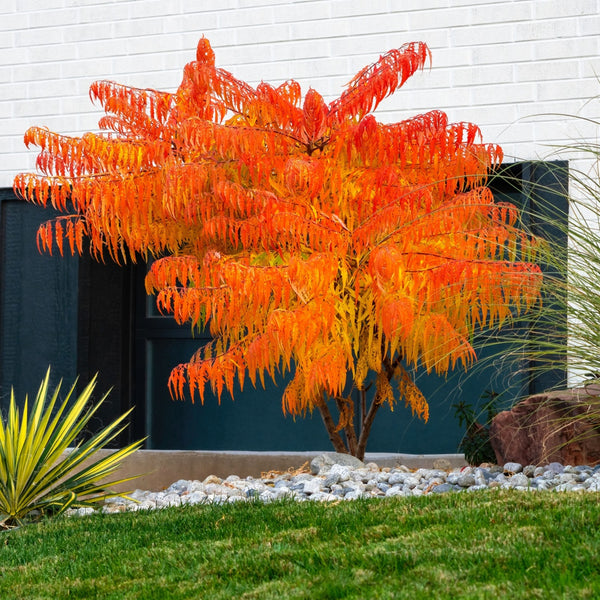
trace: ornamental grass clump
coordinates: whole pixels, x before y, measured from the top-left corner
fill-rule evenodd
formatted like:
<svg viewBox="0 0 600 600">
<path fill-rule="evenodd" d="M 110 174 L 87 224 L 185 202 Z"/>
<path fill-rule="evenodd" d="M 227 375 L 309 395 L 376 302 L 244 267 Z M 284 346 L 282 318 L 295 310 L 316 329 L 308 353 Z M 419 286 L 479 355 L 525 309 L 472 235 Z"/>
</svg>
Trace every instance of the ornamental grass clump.
<svg viewBox="0 0 600 600">
<path fill-rule="evenodd" d="M 573 444 L 589 444 L 589 436 L 596 436 L 600 430 L 600 260 L 600 145 L 596 142 L 579 142 L 557 148 L 556 156 L 566 156 L 571 160 L 557 162 L 545 183 L 530 186 L 528 201 L 537 228 L 544 231 L 544 242 L 539 247 L 538 261 L 544 272 L 541 290 L 542 301 L 524 315 L 518 316 L 509 327 L 493 336 L 499 350 L 488 354 L 490 358 L 478 366 L 482 370 L 491 359 L 496 366 L 501 363 L 514 375 L 526 371 L 530 381 L 544 381 L 546 391 L 569 388 L 584 389 L 573 407 L 557 407 L 557 416 L 549 425 L 549 432 L 557 435 L 561 447 L 545 447 L 548 453 L 559 452 L 563 447 Z M 555 204 L 547 199 L 561 196 L 566 201 Z M 569 189 L 564 189 L 558 182 L 568 179 Z M 600 127 L 600 121 L 584 119 L 588 123 Z M 471 374 L 476 376 L 482 371 L 475 369 Z M 492 342 L 488 339 L 488 351 Z M 523 398 L 517 396 L 515 403 Z M 515 180 L 515 187 L 521 184 Z"/>
<path fill-rule="evenodd" d="M 87 424 L 106 398 L 107 394 L 90 407 L 90 401 L 96 382 L 95 376 L 80 395 L 74 398 L 75 383 L 59 406 L 58 404 L 61 382 L 49 397 L 50 368 L 39 388 L 31 410 L 26 396 L 22 409 L 18 407 L 12 389 L 8 414 L 0 420 L 0 527 L 9 528 L 47 516 L 59 515 L 69 508 L 98 507 L 108 498 L 121 495 L 108 491 L 108 487 L 134 479 L 130 477 L 106 483 L 105 479 L 117 469 L 123 460 L 138 449 L 143 441 L 137 441 L 100 459 L 93 461 L 94 455 L 117 437 L 126 427 L 123 423 L 131 411 L 124 414 L 86 441 L 78 441 Z"/>
<path fill-rule="evenodd" d="M 530 202 L 538 228 L 543 230 L 544 241 L 539 247 L 538 261 L 544 272 L 541 289 L 542 301 L 521 317 L 513 320 L 510 336 L 521 328 L 528 334 L 513 337 L 498 335 L 495 339 L 498 343 L 514 342 L 511 351 L 502 350 L 502 355 L 491 354 L 494 361 L 501 359 L 515 367 L 515 373 L 524 365 L 533 378 L 555 374 L 553 388 L 578 387 L 598 382 L 600 378 L 600 255 L 600 172 L 580 170 L 566 164 L 557 164 L 550 179 L 553 184 L 564 178 L 561 172 L 567 168 L 570 190 L 558 190 L 537 184 L 530 189 Z M 600 158 L 600 145 L 589 144 L 563 147 L 563 153 L 570 149 L 588 153 L 590 161 L 597 163 Z M 566 201 L 565 205 L 555 206 L 543 198 L 547 191 L 564 194 Z"/>
</svg>

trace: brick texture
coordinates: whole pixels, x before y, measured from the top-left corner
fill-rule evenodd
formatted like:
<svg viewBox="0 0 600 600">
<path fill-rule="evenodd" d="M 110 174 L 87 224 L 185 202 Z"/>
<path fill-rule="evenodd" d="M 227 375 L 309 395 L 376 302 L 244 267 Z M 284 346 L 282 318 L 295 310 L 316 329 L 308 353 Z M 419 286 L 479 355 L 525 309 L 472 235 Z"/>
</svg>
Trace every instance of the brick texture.
<svg viewBox="0 0 600 600">
<path fill-rule="evenodd" d="M 435 108 L 445 110 L 452 121 L 470 120 L 481 126 L 485 141 L 501 143 L 508 158 L 545 158 L 551 144 L 568 144 L 578 139 L 597 140 L 598 133 L 592 123 L 579 122 L 575 128 L 551 113 L 566 113 L 598 118 L 598 102 L 587 102 L 600 92 L 597 76 L 600 72 L 600 0 L 307 0 L 18 0 L 3 0 L 0 6 L 0 187 L 10 187 L 16 172 L 33 169 L 35 153 L 25 150 L 21 136 L 30 125 L 44 125 L 67 135 L 95 129 L 101 112 L 89 102 L 88 91 L 91 81 L 107 77 L 129 85 L 175 90 L 180 80 L 182 67 L 193 58 L 197 39 L 204 34 L 215 48 L 219 65 L 255 85 L 262 80 L 277 83 L 289 78 L 298 79 L 305 90 L 311 85 L 331 100 L 358 69 L 372 62 L 385 50 L 413 40 L 427 41 L 433 53 L 432 67 L 410 79 L 404 88 L 380 107 L 379 118 L 391 122 Z"/>
</svg>

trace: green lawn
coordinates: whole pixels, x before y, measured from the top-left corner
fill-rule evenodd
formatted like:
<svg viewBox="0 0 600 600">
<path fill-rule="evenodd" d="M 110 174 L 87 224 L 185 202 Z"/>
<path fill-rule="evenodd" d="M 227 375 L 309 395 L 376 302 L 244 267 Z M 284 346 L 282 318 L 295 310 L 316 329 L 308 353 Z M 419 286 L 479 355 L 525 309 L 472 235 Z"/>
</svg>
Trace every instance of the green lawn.
<svg viewBox="0 0 600 600">
<path fill-rule="evenodd" d="M 0 596 L 3 600 L 116 599 L 209 599 L 453 598 L 600 598 L 600 510 L 598 494 L 503 492 L 488 491 L 406 499 L 370 500 L 332 504 L 296 503 L 209 505 L 139 513 L 62 518 L 0 534 Z"/>
</svg>

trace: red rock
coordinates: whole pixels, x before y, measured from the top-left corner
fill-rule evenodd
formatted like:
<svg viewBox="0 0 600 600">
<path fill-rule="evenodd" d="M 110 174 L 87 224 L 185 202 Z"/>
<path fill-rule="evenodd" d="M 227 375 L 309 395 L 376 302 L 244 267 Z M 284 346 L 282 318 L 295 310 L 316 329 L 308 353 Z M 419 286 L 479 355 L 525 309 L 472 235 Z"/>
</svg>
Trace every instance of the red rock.
<svg viewBox="0 0 600 600">
<path fill-rule="evenodd" d="M 492 421 L 490 429 L 490 440 L 499 465 L 503 465 L 507 462 L 515 462 L 525 465 L 543 465 L 553 462 L 558 462 L 564 465 L 588 465 L 593 466 L 600 463 L 600 386 L 595 385 L 582 388 L 544 393 L 531 396 L 514 406 L 512 410 L 499 413 Z"/>
</svg>

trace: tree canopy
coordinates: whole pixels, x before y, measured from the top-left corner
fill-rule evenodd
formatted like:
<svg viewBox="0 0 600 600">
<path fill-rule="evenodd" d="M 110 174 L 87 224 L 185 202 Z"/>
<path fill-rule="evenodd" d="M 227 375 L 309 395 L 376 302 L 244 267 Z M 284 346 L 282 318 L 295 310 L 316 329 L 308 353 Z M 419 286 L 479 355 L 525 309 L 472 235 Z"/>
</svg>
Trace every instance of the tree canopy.
<svg viewBox="0 0 600 600">
<path fill-rule="evenodd" d="M 328 103 L 312 88 L 302 95 L 299 83 L 291 80 L 277 86 L 262 82 L 254 88 L 215 65 L 215 55 L 207 39 L 200 39 L 195 60 L 185 67 L 181 84 L 175 93 L 133 88 L 102 80 L 91 85 L 90 96 L 107 112 L 99 123 L 102 132 L 69 137 L 33 126 L 25 135 L 26 144 L 40 147 L 36 174 L 17 175 L 14 189 L 26 200 L 52 206 L 65 213 L 40 227 L 37 244 L 44 250 L 83 252 L 87 244 L 95 258 L 119 261 L 155 258 L 146 280 L 147 292 L 156 293 L 159 308 L 181 322 L 209 328 L 213 340 L 172 372 L 169 383 L 173 396 L 182 397 L 186 389 L 203 402 L 207 384 L 219 396 L 250 379 L 252 384 L 290 372 L 293 376 L 282 396 L 282 411 L 296 415 L 319 409 L 335 449 L 363 457 L 374 415 L 385 402 L 392 408 L 399 397 L 421 418 L 428 419 L 428 404 L 410 374 L 415 367 L 444 374 L 458 365 L 466 369 L 476 358 L 471 342 L 475 329 L 500 325 L 539 300 L 540 270 L 535 264 L 538 241 L 520 229 L 516 207 L 496 202 L 485 184 L 489 171 L 503 160 L 500 147 L 482 143 L 479 127 L 469 123 L 453 123 L 438 109 L 391 125 L 378 122 L 371 112 L 429 60 L 430 52 L 424 43 L 410 43 L 385 54 L 355 75 L 338 98 Z M 367 402 L 366 389 L 375 381 L 374 396 Z"/>
</svg>

